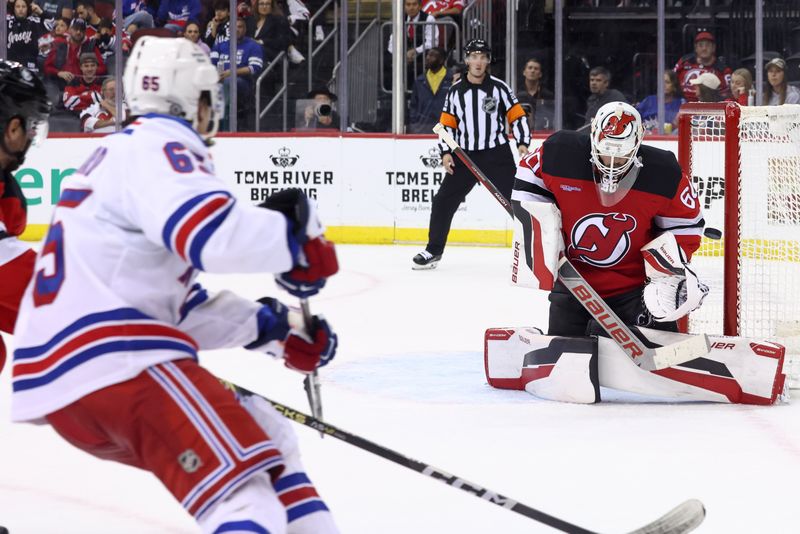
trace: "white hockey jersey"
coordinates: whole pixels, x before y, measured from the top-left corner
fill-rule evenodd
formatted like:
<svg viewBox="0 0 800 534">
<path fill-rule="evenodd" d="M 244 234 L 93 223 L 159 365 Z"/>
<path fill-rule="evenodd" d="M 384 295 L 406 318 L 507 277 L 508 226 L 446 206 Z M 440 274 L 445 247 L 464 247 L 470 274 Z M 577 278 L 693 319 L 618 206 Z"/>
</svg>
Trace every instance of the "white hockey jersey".
<svg viewBox="0 0 800 534">
<path fill-rule="evenodd" d="M 226 291 L 212 296 L 193 281 L 198 270 L 221 273 L 246 272 L 284 273 L 292 268 L 298 248 L 282 213 L 237 202 L 222 180 L 216 177 L 208 149 L 189 124 L 176 118 L 154 114 L 141 117 L 124 130 L 99 140 L 98 148 L 76 173 L 63 181 L 61 197 L 36 264 L 34 278 L 27 289 L 17 322 L 13 366 L 12 420 L 33 422 L 96 390 L 132 378 L 151 365 L 180 358 L 197 358 L 197 350 L 241 346 L 258 338 L 261 306 Z"/>
</svg>

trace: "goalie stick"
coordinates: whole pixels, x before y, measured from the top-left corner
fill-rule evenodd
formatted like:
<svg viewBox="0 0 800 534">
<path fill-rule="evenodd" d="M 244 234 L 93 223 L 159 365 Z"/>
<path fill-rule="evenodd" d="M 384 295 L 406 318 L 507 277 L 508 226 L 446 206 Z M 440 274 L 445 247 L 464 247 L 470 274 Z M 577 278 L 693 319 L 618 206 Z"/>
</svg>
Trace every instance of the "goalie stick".
<svg viewBox="0 0 800 534">
<path fill-rule="evenodd" d="M 703 356 L 709 352 L 710 344 L 706 334 L 693 336 L 684 341 L 656 348 L 647 347 L 613 311 L 579 273 L 565 256 L 559 261 L 558 276 L 573 295 L 595 319 L 603 329 L 640 368 L 649 371 L 664 369 Z"/>
<path fill-rule="evenodd" d="M 521 503 L 433 466 L 410 458 L 392 450 L 291 408 L 237 385 L 224 381 L 222 382 L 240 395 L 258 397 L 269 403 L 284 417 L 378 456 L 473 495 L 481 499 L 517 513 L 558 530 L 572 534 L 599 534 L 578 526 Z M 651 523 L 628 534 L 685 534 L 695 529 L 705 519 L 705 508 L 699 500 L 691 499 L 682 503 Z"/>
<path fill-rule="evenodd" d="M 513 209 L 509 200 L 504 197 L 504 196 L 455 141 L 451 135 L 446 131 L 441 123 L 437 123 L 434 127 L 433 130 L 461 160 L 469 169 L 477 179 L 495 198 L 503 207 L 513 219 Z"/>
</svg>

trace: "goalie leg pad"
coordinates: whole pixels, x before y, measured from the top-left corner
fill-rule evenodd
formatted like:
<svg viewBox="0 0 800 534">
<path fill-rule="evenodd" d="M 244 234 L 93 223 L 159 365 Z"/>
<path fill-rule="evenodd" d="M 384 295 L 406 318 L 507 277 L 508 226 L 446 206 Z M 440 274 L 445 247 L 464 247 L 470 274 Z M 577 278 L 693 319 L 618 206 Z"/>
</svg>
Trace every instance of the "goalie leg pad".
<svg viewBox="0 0 800 534">
<path fill-rule="evenodd" d="M 485 368 L 488 383 L 496 388 L 524 390 L 540 398 L 564 402 L 581 403 L 600 402 L 597 345 L 596 337 L 573 337 L 543 336 L 538 329 L 524 328 L 487 329 L 485 337 Z"/>
<path fill-rule="evenodd" d="M 763 340 L 718 336 L 710 336 L 711 350 L 707 355 L 666 369 L 650 372 L 640 369 L 608 338 L 599 338 L 599 356 L 600 384 L 605 387 L 651 396 L 673 399 L 767 405 L 775 402 L 783 389 L 785 378 L 783 367 L 785 349 L 779 345 Z M 681 341 L 689 335 L 643 328 L 633 329 L 645 343 L 653 347 L 667 345 Z"/>
</svg>

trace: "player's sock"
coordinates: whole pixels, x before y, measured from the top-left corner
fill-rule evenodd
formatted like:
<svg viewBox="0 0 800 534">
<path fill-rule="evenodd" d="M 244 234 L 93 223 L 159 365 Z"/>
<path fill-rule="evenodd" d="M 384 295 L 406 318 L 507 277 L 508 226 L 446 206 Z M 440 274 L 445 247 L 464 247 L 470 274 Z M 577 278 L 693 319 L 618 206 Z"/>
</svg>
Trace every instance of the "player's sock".
<svg viewBox="0 0 800 534">
<path fill-rule="evenodd" d="M 314 486 L 304 472 L 297 472 L 281 476 L 273 485 L 281 502 L 285 506 L 288 522 L 288 534 L 337 534 L 339 531 L 335 525 L 332 515 L 326 505 L 318 494 Z"/>
<path fill-rule="evenodd" d="M 442 254 L 435 255 L 426 250 L 424 250 L 413 257 L 413 262 L 412 269 L 416 270 L 435 269 L 442 257 Z"/>
</svg>

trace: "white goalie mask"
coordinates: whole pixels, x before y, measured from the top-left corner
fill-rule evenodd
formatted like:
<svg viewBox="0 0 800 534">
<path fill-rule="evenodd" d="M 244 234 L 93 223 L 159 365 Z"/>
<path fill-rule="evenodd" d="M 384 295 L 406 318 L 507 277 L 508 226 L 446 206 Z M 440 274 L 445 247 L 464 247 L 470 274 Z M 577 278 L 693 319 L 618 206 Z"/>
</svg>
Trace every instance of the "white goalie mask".
<svg viewBox="0 0 800 534">
<path fill-rule="evenodd" d="M 642 165 L 637 153 L 642 142 L 644 133 L 641 116 L 633 106 L 623 102 L 610 102 L 599 109 L 591 123 L 591 160 L 599 176 L 598 190 L 601 202 L 607 207 L 620 201 L 631 188 Z M 603 161 L 604 156 L 609 161 Z"/>
<path fill-rule="evenodd" d="M 156 112 L 188 120 L 197 131 L 199 122 L 198 111 L 201 95 L 207 94 L 210 103 L 211 119 L 207 132 L 202 136 L 207 140 L 215 135 L 224 112 L 218 81 L 218 72 L 202 49 L 188 39 L 145 36 L 137 40 L 126 66 L 123 79 L 126 100 L 132 117 Z"/>
</svg>

